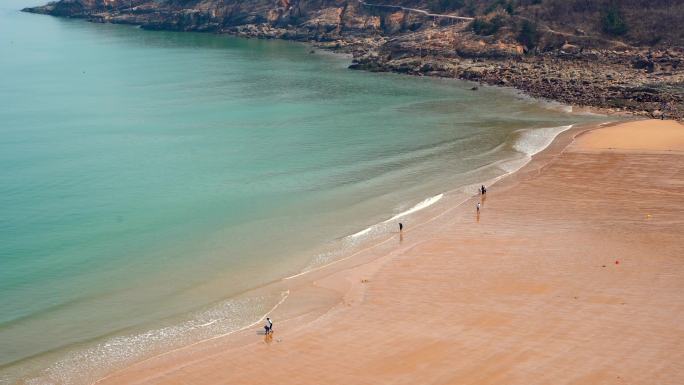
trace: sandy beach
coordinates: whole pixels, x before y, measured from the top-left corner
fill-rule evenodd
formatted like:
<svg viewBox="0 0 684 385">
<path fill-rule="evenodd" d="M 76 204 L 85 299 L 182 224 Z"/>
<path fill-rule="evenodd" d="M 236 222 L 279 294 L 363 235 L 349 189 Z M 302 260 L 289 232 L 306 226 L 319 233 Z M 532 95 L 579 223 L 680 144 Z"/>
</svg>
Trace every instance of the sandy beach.
<svg viewBox="0 0 684 385">
<path fill-rule="evenodd" d="M 275 321 L 273 337 L 265 337 L 259 326 L 156 356 L 105 377 L 98 384 L 507 384 L 684 384 L 684 125 L 671 121 L 646 120 L 596 128 L 578 127 L 565 132 L 521 170 L 490 187 L 485 198 L 475 197 L 460 205 L 444 208 L 444 212 L 359 254 L 331 266 L 278 284 L 288 298 L 270 315 Z M 475 204 L 482 200 L 481 215 L 475 215 Z"/>
</svg>

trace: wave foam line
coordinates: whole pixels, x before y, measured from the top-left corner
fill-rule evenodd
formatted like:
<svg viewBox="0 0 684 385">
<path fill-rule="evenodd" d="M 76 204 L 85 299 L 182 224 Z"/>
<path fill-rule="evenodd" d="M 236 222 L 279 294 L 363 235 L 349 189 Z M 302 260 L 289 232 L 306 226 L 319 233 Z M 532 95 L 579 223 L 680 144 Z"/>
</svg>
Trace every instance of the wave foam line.
<svg viewBox="0 0 684 385">
<path fill-rule="evenodd" d="M 372 248 L 383 244 L 392 239 L 391 237 L 381 242 L 360 250 L 346 257 L 338 259 L 324 265 L 311 269 L 283 278 L 283 280 L 290 280 L 304 275 L 313 272 L 317 271 L 332 265 L 349 259 L 363 252 Z M 434 204 L 443 198 L 444 194 L 442 193 L 427 199 L 417 204 L 408 210 L 398 214 L 387 220 L 380 223 L 385 224 L 430 206 Z M 357 237 L 365 234 L 371 231 L 377 225 L 373 225 L 350 236 L 351 237 Z M 418 225 L 413 227 L 419 227 Z"/>
<path fill-rule="evenodd" d="M 350 237 L 355 238 L 361 236 L 370 232 L 373 228 L 373 226 L 371 226 L 367 228 L 351 235 Z"/>
<path fill-rule="evenodd" d="M 511 170 L 507 170 L 503 169 L 503 174 L 488 180 L 483 183 L 489 186 L 494 185 L 502 179 L 516 172 L 526 165 L 531 160 L 532 156 L 542 151 L 551 144 L 559 134 L 572 128 L 574 124 L 571 125 L 539 129 L 535 130 L 524 130 L 521 138 L 514 144 L 514 148 L 526 155 L 526 159 Z M 391 240 L 391 237 L 378 243 L 373 244 L 346 257 L 338 259 L 326 264 L 283 278 L 283 280 L 289 280 L 320 270 L 349 259 L 368 250 L 381 245 Z M 431 205 L 442 199 L 444 194 L 443 193 L 427 199 L 408 210 L 398 214 L 387 220 L 381 223 L 387 223 Z M 439 218 L 455 209 L 470 199 L 470 197 L 465 199 L 432 218 L 424 222 L 413 226 L 413 229 L 421 227 Z M 373 225 L 350 236 L 357 237 L 365 234 L 371 231 L 377 225 Z M 480 182 L 469 186 L 464 186 L 462 191 L 467 192 L 471 186 L 479 186 Z M 546 135 L 539 135 L 539 130 L 543 130 Z M 528 144 L 527 149 L 523 144 Z"/>
<path fill-rule="evenodd" d="M 141 361 L 136 362 L 131 365 L 139 365 L 152 359 L 161 357 L 168 354 L 184 349 L 209 341 L 228 336 L 235 333 L 249 329 L 263 322 L 265 318 L 278 308 L 282 304 L 283 304 L 290 294 L 290 290 L 281 293 L 281 300 L 277 303 L 267 312 L 260 318 L 254 322 L 241 328 L 225 333 L 208 338 L 197 341 L 193 343 L 172 349 L 147 358 Z M 93 385 L 105 380 L 106 380 L 122 370 L 117 370 L 106 376 L 99 379 L 93 383 Z"/>
<path fill-rule="evenodd" d="M 392 217 L 380 223 L 389 223 L 395 220 L 418 211 L 430 206 L 434 204 L 438 201 L 442 199 L 444 194 L 443 193 L 424 200 L 420 202 L 411 208 Z M 356 238 L 367 234 L 373 230 L 373 228 L 377 226 L 377 224 L 369 227 L 351 235 L 348 237 Z"/>
<path fill-rule="evenodd" d="M 158 354 L 141 361 L 134 363 L 134 365 L 143 363 L 155 358 L 208 341 L 220 338 L 249 329 L 264 321 L 265 318 L 283 304 L 290 294 L 290 290 L 281 294 L 282 298 L 275 306 L 256 321 L 239 329 L 205 339 Z M 551 130 L 556 132 L 548 136 L 543 145 L 527 151 L 520 149 L 518 145 L 520 141 L 513 145 L 515 149 L 524 153 L 529 157 L 526 163 L 514 170 L 506 172 L 503 174 L 488 181 L 487 185 L 493 185 L 502 179 L 514 173 L 528 163 L 532 156 L 540 152 L 550 145 L 559 134 L 573 127 L 573 125 L 555 127 L 543 129 L 549 131 Z M 366 251 L 391 241 L 394 238 L 390 237 L 380 242 L 373 244 L 348 256 L 310 270 L 307 270 L 291 276 L 283 278 L 283 280 L 288 280 L 316 271 L 320 270 L 351 258 Z M 444 194 L 443 193 L 427 199 L 419 203 L 410 209 L 396 215 L 381 223 L 386 223 L 392 221 L 409 214 L 430 206 L 442 199 Z M 420 228 L 451 212 L 470 199 L 469 197 L 462 200 L 453 206 L 445 210 L 441 213 L 421 223 L 416 224 L 413 228 Z M 352 235 L 352 237 L 357 237 L 371 231 L 375 225 L 358 232 Z M 97 384 L 121 371 L 117 370 L 108 375 L 97 380 L 92 384 Z M 207 326 L 217 321 L 214 320 L 206 324 L 199 326 Z M 607 122 L 599 125 L 601 126 L 611 123 Z M 479 185 L 479 183 L 473 185 Z"/>
<path fill-rule="evenodd" d="M 438 201 L 442 199 L 444 194 L 442 193 L 430 198 L 426 199 L 407 210 L 398 214 L 383 222 L 383 223 L 387 223 L 395 220 L 410 214 L 428 207 L 432 205 Z"/>
<path fill-rule="evenodd" d="M 521 135 L 514 145 L 514 149 L 531 157 L 547 148 L 559 134 L 572 128 L 574 125 L 565 125 L 567 126 L 550 127 L 535 129 L 527 129 L 523 130 Z"/>
</svg>

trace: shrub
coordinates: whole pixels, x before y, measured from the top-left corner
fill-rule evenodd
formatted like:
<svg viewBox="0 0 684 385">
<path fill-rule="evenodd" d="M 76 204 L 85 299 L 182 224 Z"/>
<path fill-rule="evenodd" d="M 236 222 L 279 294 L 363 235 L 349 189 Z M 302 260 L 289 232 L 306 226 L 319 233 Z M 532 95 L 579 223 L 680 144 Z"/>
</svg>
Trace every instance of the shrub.
<svg viewBox="0 0 684 385">
<path fill-rule="evenodd" d="M 492 35 L 499 31 L 499 30 L 503 24 L 503 18 L 497 15 L 489 21 L 482 18 L 476 18 L 471 24 L 471 28 L 475 34 L 485 36 Z"/>
<path fill-rule="evenodd" d="M 476 4 L 472 1 L 468 1 L 470 2 L 467 2 L 464 10 L 465 14 L 471 16 L 475 16 L 477 13 L 477 8 Z"/>
<path fill-rule="evenodd" d="M 536 24 L 527 20 L 525 20 L 522 24 L 521 28 L 518 35 L 517 40 L 522 44 L 528 49 L 536 47 L 539 41 L 539 35 Z"/>
<path fill-rule="evenodd" d="M 508 14 L 513 15 L 514 15 L 515 11 L 513 3 L 509 1 L 506 5 L 505 8 L 505 10 Z"/>
<path fill-rule="evenodd" d="M 483 12 L 484 14 L 488 14 L 496 10 L 497 8 L 506 6 L 505 5 L 505 1 L 503 0 L 494 0 L 489 6 L 485 8 Z"/>
<path fill-rule="evenodd" d="M 623 19 L 619 9 L 616 5 L 611 5 L 604 14 L 602 18 L 602 27 L 604 31 L 609 34 L 618 36 L 623 35 L 627 32 L 627 26 Z"/>
<path fill-rule="evenodd" d="M 432 0 L 430 3 L 430 8 L 436 12 L 440 12 L 456 10 L 462 8 L 465 4 L 465 0 Z"/>
</svg>

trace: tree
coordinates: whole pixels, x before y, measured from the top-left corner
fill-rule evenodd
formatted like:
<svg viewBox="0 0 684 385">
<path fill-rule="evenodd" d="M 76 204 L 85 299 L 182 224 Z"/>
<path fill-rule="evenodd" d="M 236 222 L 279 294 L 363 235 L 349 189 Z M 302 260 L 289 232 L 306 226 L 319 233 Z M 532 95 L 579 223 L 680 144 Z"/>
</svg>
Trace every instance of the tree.
<svg viewBox="0 0 684 385">
<path fill-rule="evenodd" d="M 539 35 L 536 24 L 527 20 L 524 20 L 518 35 L 517 40 L 522 44 L 529 50 L 537 46 L 539 39 Z"/>
</svg>

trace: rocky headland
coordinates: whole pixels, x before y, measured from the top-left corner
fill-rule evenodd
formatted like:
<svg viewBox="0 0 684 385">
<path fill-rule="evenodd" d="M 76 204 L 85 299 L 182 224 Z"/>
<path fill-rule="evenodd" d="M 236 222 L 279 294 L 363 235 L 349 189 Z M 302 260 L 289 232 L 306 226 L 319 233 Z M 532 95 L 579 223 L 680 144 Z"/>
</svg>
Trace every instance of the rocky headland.
<svg viewBox="0 0 684 385">
<path fill-rule="evenodd" d="M 578 0 L 441 0 L 435 1 L 395 0 L 373 3 L 356 0 L 257 0 L 246 2 L 235 0 L 62 0 L 23 11 L 66 17 L 82 18 L 95 22 L 139 25 L 146 29 L 224 33 L 247 37 L 285 39 L 308 42 L 322 48 L 351 53 L 354 59 L 349 68 L 373 71 L 390 71 L 422 76 L 438 76 L 465 79 L 488 84 L 514 87 L 536 97 L 546 98 L 578 106 L 598 108 L 608 112 L 628 112 L 645 116 L 684 119 L 684 31 L 677 26 L 677 15 L 684 15 L 684 5 L 673 0 L 629 1 L 598 0 L 589 3 Z"/>
</svg>

